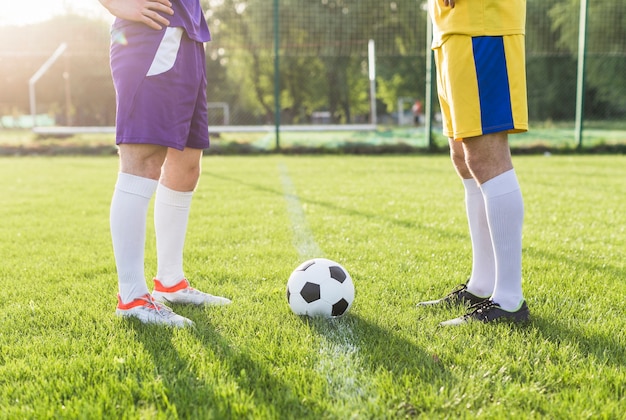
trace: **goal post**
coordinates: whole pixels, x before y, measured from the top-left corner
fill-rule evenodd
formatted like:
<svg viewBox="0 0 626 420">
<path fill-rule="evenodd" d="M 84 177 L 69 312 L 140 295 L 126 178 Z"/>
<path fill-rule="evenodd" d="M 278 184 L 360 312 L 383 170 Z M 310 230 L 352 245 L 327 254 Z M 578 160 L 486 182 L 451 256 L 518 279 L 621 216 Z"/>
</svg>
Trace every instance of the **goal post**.
<svg viewBox="0 0 626 420">
<path fill-rule="evenodd" d="M 32 121 L 32 126 L 36 128 L 36 117 L 37 111 L 36 102 L 35 85 L 40 78 L 45 74 L 56 61 L 65 51 L 67 48 L 67 43 L 63 42 L 57 48 L 53 53 L 33 75 L 29 80 L 28 84 L 29 86 L 29 93 L 30 109 Z"/>
<path fill-rule="evenodd" d="M 226 126 L 230 125 L 230 107 L 228 103 L 224 102 L 208 102 L 207 106 L 209 110 L 213 109 L 217 109 L 222 111 L 222 124 L 220 125 Z"/>
</svg>

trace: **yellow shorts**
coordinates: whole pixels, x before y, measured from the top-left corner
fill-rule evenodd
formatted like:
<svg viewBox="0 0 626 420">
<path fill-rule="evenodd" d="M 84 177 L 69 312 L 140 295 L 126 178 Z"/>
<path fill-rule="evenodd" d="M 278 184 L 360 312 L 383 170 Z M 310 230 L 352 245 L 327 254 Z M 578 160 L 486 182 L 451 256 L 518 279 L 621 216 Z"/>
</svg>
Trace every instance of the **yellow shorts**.
<svg viewBox="0 0 626 420">
<path fill-rule="evenodd" d="M 437 72 L 437 84 L 443 122 L 443 135 L 458 140 L 498 132 L 517 133 L 528 131 L 528 117 L 525 60 L 525 42 L 524 35 L 494 36 L 473 37 L 464 35 L 451 35 L 441 46 L 434 49 Z"/>
</svg>

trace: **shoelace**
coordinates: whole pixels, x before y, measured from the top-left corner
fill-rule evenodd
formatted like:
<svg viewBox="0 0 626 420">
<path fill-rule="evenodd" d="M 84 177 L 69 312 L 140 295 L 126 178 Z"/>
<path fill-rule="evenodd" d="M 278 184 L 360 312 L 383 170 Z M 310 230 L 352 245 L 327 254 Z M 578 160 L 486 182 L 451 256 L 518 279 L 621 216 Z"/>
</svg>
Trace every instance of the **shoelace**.
<svg viewBox="0 0 626 420">
<path fill-rule="evenodd" d="M 205 295 L 206 293 L 200 291 L 190 286 L 185 289 L 183 289 L 184 292 L 189 294 L 198 295 Z"/>
<path fill-rule="evenodd" d="M 464 316 L 465 318 L 474 317 L 479 314 L 481 315 L 486 313 L 490 309 L 499 305 L 491 300 L 487 300 L 475 304 L 470 307 L 467 314 Z"/>
<path fill-rule="evenodd" d="M 466 284 L 459 284 L 461 285 L 457 286 L 457 289 L 448 294 L 447 298 L 448 297 L 455 297 L 466 290 L 467 288 Z"/>
<path fill-rule="evenodd" d="M 202 292 L 201 291 L 190 286 L 185 289 L 186 293 L 199 296 L 213 296 L 209 294 Z"/>
<path fill-rule="evenodd" d="M 156 312 L 160 315 L 165 317 L 169 317 L 173 311 L 173 310 L 166 306 L 154 300 L 154 299 L 150 294 L 140 298 L 145 301 L 149 304 L 147 305 L 150 310 L 154 310 Z"/>
</svg>

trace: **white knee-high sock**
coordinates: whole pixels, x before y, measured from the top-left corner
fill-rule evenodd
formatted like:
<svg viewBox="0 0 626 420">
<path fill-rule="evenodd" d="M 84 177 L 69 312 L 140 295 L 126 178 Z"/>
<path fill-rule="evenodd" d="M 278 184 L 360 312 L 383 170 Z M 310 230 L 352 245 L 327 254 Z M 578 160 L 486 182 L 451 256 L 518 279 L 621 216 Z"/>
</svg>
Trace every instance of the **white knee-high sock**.
<svg viewBox="0 0 626 420">
<path fill-rule="evenodd" d="M 156 239 L 158 264 L 156 278 L 165 286 L 173 286 L 185 277 L 183 269 L 183 251 L 188 222 L 193 191 L 189 192 L 181 192 L 173 190 L 158 184 L 155 200 L 154 219 Z"/>
<path fill-rule="evenodd" d="M 491 237 L 485 209 L 485 201 L 481 190 L 477 182 L 472 178 L 462 180 L 465 187 L 465 195 L 466 209 L 472 245 L 472 253 L 473 255 L 471 276 L 467 286 L 469 291 L 475 295 L 483 297 L 491 296 L 493 292 L 495 283 L 495 260 Z"/>
<path fill-rule="evenodd" d="M 496 263 L 496 280 L 492 300 L 497 303 L 505 310 L 514 310 L 518 309 L 523 300 L 521 271 L 522 249 L 522 229 L 524 213 L 523 199 L 515 171 L 512 169 L 495 177 L 481 185 L 485 200 L 485 205 L 494 251 Z"/>
<path fill-rule="evenodd" d="M 119 172 L 110 208 L 110 227 L 118 275 L 120 297 L 123 302 L 127 303 L 149 292 L 144 275 L 144 257 L 147 213 L 150 201 L 157 185 L 157 181 Z"/>
</svg>

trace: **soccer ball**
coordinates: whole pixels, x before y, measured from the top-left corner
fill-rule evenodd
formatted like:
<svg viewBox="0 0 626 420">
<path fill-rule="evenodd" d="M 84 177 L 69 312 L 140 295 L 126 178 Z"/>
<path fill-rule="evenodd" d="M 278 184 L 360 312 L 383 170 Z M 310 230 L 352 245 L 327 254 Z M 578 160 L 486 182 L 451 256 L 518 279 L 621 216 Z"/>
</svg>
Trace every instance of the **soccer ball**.
<svg viewBox="0 0 626 420">
<path fill-rule="evenodd" d="M 290 307 L 296 315 L 307 315 L 311 317 L 324 317 L 329 318 L 339 317 L 347 313 L 353 302 L 355 292 L 353 282 L 348 272 L 339 263 L 323 258 L 316 258 L 304 262 L 293 271 L 289 278 L 287 285 L 287 299 Z"/>
</svg>

